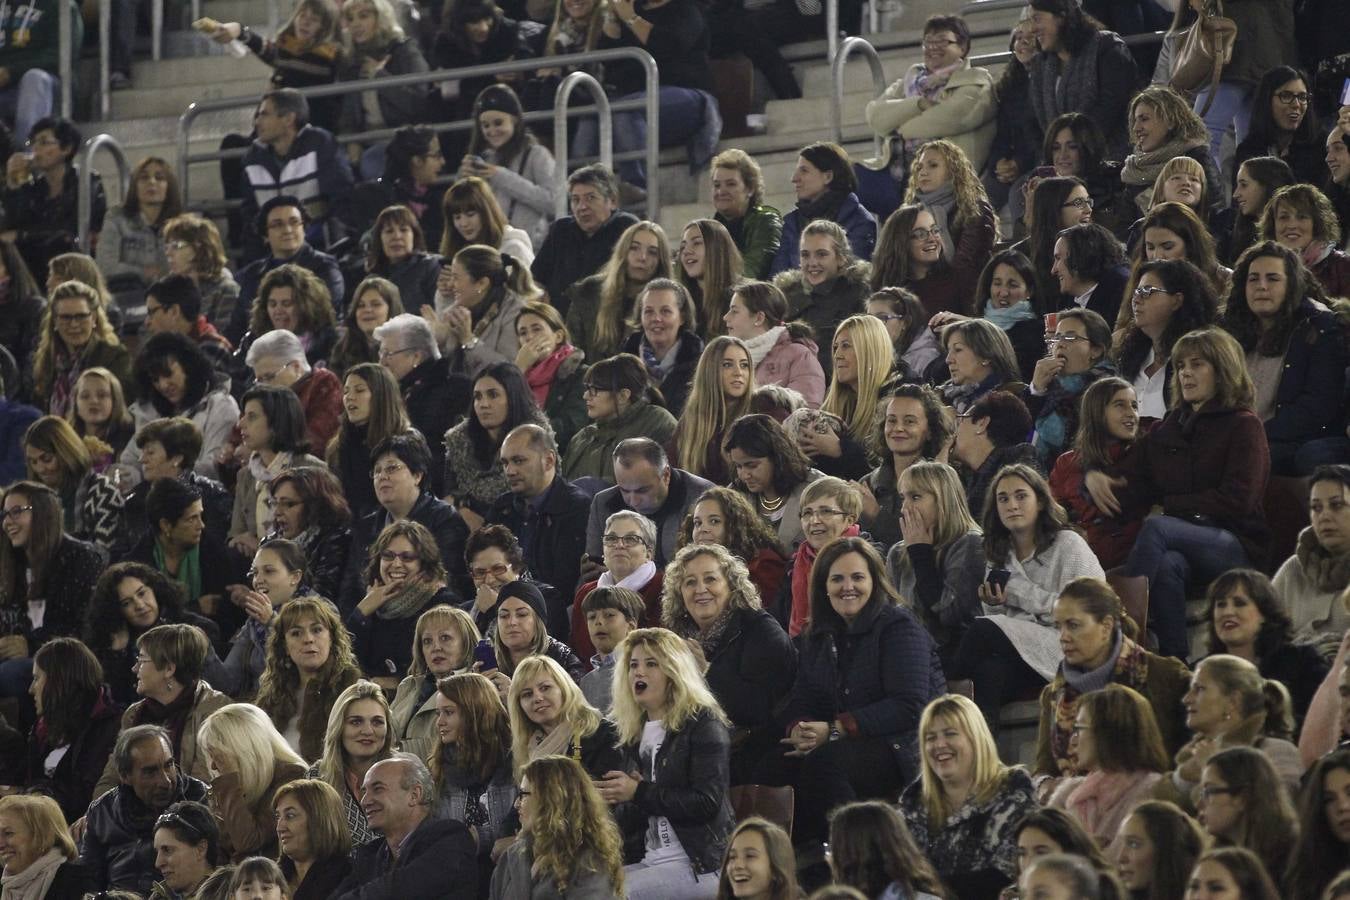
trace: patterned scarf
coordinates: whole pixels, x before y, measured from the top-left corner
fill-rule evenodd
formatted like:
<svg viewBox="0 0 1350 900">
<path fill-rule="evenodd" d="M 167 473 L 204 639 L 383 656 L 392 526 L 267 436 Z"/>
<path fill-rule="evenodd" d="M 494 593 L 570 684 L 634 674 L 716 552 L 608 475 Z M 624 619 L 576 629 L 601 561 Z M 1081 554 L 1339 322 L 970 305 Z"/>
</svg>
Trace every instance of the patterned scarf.
<svg viewBox="0 0 1350 900">
<path fill-rule="evenodd" d="M 1062 775 L 1074 775 L 1077 767 L 1076 756 L 1069 751 L 1069 742 L 1076 719 L 1079 699 L 1082 695 L 1114 683 L 1129 687 L 1147 696 L 1148 659 L 1145 650 L 1118 630 L 1114 662 L 1109 662 L 1097 670 L 1081 670 L 1063 663 L 1052 685 L 1055 698 L 1050 750 Z"/>
<path fill-rule="evenodd" d="M 943 248 L 943 258 L 948 261 L 954 260 L 955 254 L 955 247 L 951 232 L 951 228 L 957 211 L 957 201 L 954 184 L 950 181 L 934 191 L 916 191 L 916 198 L 933 217 L 939 230 Z"/>
<path fill-rule="evenodd" d="M 1106 39 L 1102 32 L 1094 32 L 1085 45 L 1065 63 L 1053 52 L 1043 52 L 1031 63 L 1032 83 L 1029 95 L 1037 122 L 1049 123 L 1063 113 L 1090 109 L 1098 104 L 1098 61 L 1102 41 Z"/>
<path fill-rule="evenodd" d="M 376 617 L 383 620 L 397 620 L 409 618 L 420 613 L 440 589 L 439 585 L 421 578 L 412 578 L 388 588 L 388 598 L 376 612 Z"/>
<path fill-rule="evenodd" d="M 1114 374 L 1115 366 L 1107 360 L 1102 360 L 1085 372 L 1059 376 L 1052 381 L 1041 407 L 1041 414 L 1035 423 L 1034 445 L 1049 471 L 1060 454 L 1074 438 L 1069 429 L 1077 425 L 1079 403 L 1084 392 L 1096 380 Z"/>
</svg>

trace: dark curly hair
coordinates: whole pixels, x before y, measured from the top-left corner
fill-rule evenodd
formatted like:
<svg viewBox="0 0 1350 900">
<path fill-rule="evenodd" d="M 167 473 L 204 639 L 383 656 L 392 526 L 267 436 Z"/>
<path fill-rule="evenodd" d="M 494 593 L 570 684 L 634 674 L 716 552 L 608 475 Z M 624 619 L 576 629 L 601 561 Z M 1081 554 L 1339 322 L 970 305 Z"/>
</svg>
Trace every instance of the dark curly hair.
<svg viewBox="0 0 1350 900">
<path fill-rule="evenodd" d="M 1126 303 L 1130 302 L 1134 289 L 1145 275 L 1152 274 L 1159 280 L 1167 292 L 1182 294 L 1182 302 L 1170 319 L 1160 341 L 1167 355 L 1181 335 L 1212 325 L 1217 315 L 1217 304 L 1210 281 L 1198 267 L 1186 260 L 1153 260 L 1141 264 L 1127 294 Z M 1115 355 L 1122 375 L 1131 383 L 1137 378 L 1145 360 L 1153 348 L 1153 340 L 1132 319 Z"/>
<path fill-rule="evenodd" d="M 764 549 L 777 549 L 779 544 L 777 533 L 756 512 L 743 493 L 727 487 L 714 486 L 705 490 L 690 507 L 682 522 L 678 539 L 677 550 L 693 543 L 693 513 L 697 504 L 706 501 L 716 501 L 722 509 L 726 539 L 723 544 L 733 555 L 748 562 Z"/>
<path fill-rule="evenodd" d="M 1263 240 L 1244 251 L 1235 266 L 1225 312 L 1220 322 L 1221 326 L 1237 340 L 1245 352 L 1257 352 L 1266 358 L 1285 355 L 1295 326 L 1302 313 L 1302 302 L 1305 297 L 1323 300 L 1315 278 L 1309 272 L 1296 252 L 1272 240 Z M 1255 261 L 1262 258 L 1276 258 L 1283 262 L 1286 289 L 1284 300 L 1270 327 L 1265 329 L 1248 305 L 1246 293 L 1250 268 Z"/>
<path fill-rule="evenodd" d="M 523 550 L 515 535 L 505 526 L 497 524 L 483 526 L 470 534 L 465 544 L 465 558 L 466 568 L 471 567 L 473 558 L 485 550 L 495 548 L 501 550 L 508 562 L 518 575 L 525 575 L 525 562 Z"/>
<path fill-rule="evenodd" d="M 805 481 L 811 462 L 773 417 L 763 414 L 750 414 L 734 421 L 728 429 L 722 443 L 723 456 L 729 458 L 730 450 L 739 449 L 748 456 L 768 459 L 774 468 L 774 486 L 780 495 L 786 495 L 797 485 Z"/>
<path fill-rule="evenodd" d="M 139 396 L 150 401 L 161 416 L 172 416 L 182 411 L 190 409 L 203 399 L 216 380 L 214 367 L 195 341 L 185 335 L 174 333 L 160 333 L 150 337 L 142 347 L 136 362 L 135 376 Z M 186 393 L 179 408 L 173 407 L 154 386 L 156 379 L 170 375 L 170 362 L 177 362 L 186 374 Z"/>
<path fill-rule="evenodd" d="M 124 561 L 113 565 L 103 572 L 97 581 L 85 613 L 84 641 L 95 652 L 110 649 L 113 634 L 128 627 L 116 589 L 125 578 L 135 578 L 144 583 L 154 594 L 159 611 L 158 623 L 182 623 L 186 602 L 185 590 L 179 582 L 170 579 L 159 570 L 140 562 Z M 130 638 L 134 641 L 137 635 L 133 634 Z"/>
<path fill-rule="evenodd" d="M 949 443 L 954 432 L 954 426 L 945 413 L 945 405 L 935 389 L 925 384 L 899 384 L 881 397 L 882 414 L 877 416 L 874 425 L 873 446 L 885 448 L 886 417 L 884 412 L 892 399 L 908 399 L 916 401 L 922 405 L 926 419 L 927 435 L 920 450 L 921 457 L 925 459 L 936 459 L 944 447 Z M 888 450 L 881 464 L 885 468 L 893 468 L 894 457 Z"/>
</svg>

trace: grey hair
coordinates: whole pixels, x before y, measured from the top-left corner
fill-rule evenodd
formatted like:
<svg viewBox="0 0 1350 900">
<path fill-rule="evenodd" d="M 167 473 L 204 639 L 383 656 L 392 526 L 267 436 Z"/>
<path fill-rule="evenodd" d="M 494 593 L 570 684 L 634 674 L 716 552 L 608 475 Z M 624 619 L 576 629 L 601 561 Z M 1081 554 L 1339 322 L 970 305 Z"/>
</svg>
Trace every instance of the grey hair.
<svg viewBox="0 0 1350 900">
<path fill-rule="evenodd" d="M 283 329 L 277 329 L 260 335 L 250 346 L 246 355 L 245 364 L 251 368 L 261 359 L 268 358 L 279 360 L 284 364 L 295 362 L 300 363 L 304 371 L 308 372 L 311 368 L 301 341 L 293 332 Z"/>
<path fill-rule="evenodd" d="M 639 458 L 654 466 L 660 474 L 665 474 L 670 468 L 669 458 L 661 444 L 647 437 L 635 437 L 622 440 L 616 445 L 612 455 L 613 461 L 628 467 Z"/>
<path fill-rule="evenodd" d="M 621 510 L 610 515 L 606 520 L 604 529 L 607 533 L 615 522 L 621 520 L 633 520 L 637 525 L 643 540 L 655 556 L 657 545 L 657 533 L 655 524 L 652 520 L 633 510 Z"/>
<path fill-rule="evenodd" d="M 390 319 L 375 329 L 374 334 L 375 340 L 382 344 L 396 335 L 402 336 L 404 345 L 402 349 L 413 350 L 425 353 L 429 359 L 439 359 L 441 355 L 435 336 L 429 323 L 420 316 L 409 313 L 402 313 Z"/>
<path fill-rule="evenodd" d="M 531 450 L 541 453 L 553 453 L 557 458 L 558 454 L 558 446 L 552 429 L 533 423 L 528 423 L 517 426 L 509 432 L 503 442 L 510 439 L 514 436 L 523 436 L 528 437 L 528 445 Z"/>
<path fill-rule="evenodd" d="M 130 773 L 132 766 L 132 753 L 136 745 L 144 740 L 160 739 L 171 757 L 173 755 L 172 742 L 168 731 L 162 725 L 144 724 L 126 728 L 118 734 L 114 747 L 113 756 L 119 775 L 124 776 Z"/>
<path fill-rule="evenodd" d="M 431 806 L 436 800 L 436 791 L 435 780 L 425 761 L 415 754 L 403 751 L 395 751 L 387 759 L 405 763 L 399 784 L 401 789 L 409 792 L 415 787 L 421 787 L 421 806 Z"/>
</svg>

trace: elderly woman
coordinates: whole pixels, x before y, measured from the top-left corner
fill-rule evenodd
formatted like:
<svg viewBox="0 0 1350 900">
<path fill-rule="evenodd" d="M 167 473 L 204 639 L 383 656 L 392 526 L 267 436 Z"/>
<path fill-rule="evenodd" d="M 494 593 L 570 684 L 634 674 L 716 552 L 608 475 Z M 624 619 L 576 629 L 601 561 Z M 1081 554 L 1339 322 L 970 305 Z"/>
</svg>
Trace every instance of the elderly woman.
<svg viewBox="0 0 1350 900">
<path fill-rule="evenodd" d="M 1199 162 L 1204 169 L 1206 193 L 1212 205 L 1222 206 L 1225 193 L 1220 172 L 1210 151 L 1208 134 L 1204 122 L 1180 95 L 1168 87 L 1154 85 L 1136 94 L 1130 103 L 1129 112 L 1130 137 L 1134 150 L 1126 159 L 1120 176 L 1126 193 L 1132 193 L 1139 213 L 1147 213 L 1152 203 L 1154 185 L 1165 164 L 1179 156 L 1186 156 Z M 1211 210 L 1199 210 L 1203 217 Z"/>
<path fill-rule="evenodd" d="M 720 544 L 697 544 L 683 548 L 665 570 L 661 625 L 697 644 L 708 664 L 705 675 L 709 686 L 731 722 L 734 748 L 731 757 L 731 781 L 732 785 L 752 783 L 760 760 L 775 748 L 779 734 L 774 712 L 790 688 L 796 669 L 796 651 L 780 623 L 761 606 L 758 591 L 750 579 L 745 563 Z"/>
<path fill-rule="evenodd" d="M 419 616 L 414 630 L 411 662 L 407 675 L 399 685 L 389 715 L 389 729 L 392 737 L 404 751 L 413 753 L 422 758 L 429 758 L 437 742 L 435 722 L 435 699 L 437 683 L 443 678 L 468 670 L 474 661 L 473 654 L 481 635 L 470 614 L 460 609 L 445 604 L 429 608 Z"/>
<path fill-rule="evenodd" d="M 583 659 L 595 652 L 581 607 L 586 596 L 597 587 L 621 587 L 634 591 L 642 598 L 645 609 L 644 622 L 655 623 L 661 620 L 663 585 L 662 574 L 654 560 L 657 537 L 656 524 L 644 516 L 629 509 L 611 514 L 606 520 L 602 540 L 604 569 L 597 579 L 583 584 L 577 589 L 572 615 L 570 644 Z"/>
<path fill-rule="evenodd" d="M 991 392 L 1003 390 L 1019 395 L 1024 387 L 1018 380 L 1020 376 L 1015 353 L 1006 332 L 987 319 L 964 319 L 945 326 L 940 336 L 950 379 L 938 388 L 944 399 L 959 415 L 968 412 L 975 403 Z"/>
<path fill-rule="evenodd" d="M 428 245 L 417 217 L 410 208 L 401 204 L 387 207 L 379 213 L 370 229 L 365 262 L 366 270 L 369 275 L 386 278 L 398 288 L 399 296 L 408 308 L 418 310 L 434 301 L 437 281 L 441 266 L 441 257 L 427 252 Z"/>
<path fill-rule="evenodd" d="M 0 798 L 0 845 L 3 849 L 3 881 L 5 894 L 20 900 L 79 900 L 95 888 L 89 871 L 78 863 L 79 852 L 67 828 L 59 806 L 51 797 L 36 795 L 16 795 Z"/>
<path fill-rule="evenodd" d="M 248 331 L 241 339 L 237 356 L 245 359 L 252 343 L 265 334 L 274 330 L 288 330 L 300 338 L 309 362 L 316 365 L 326 360 L 337 340 L 332 298 L 327 287 L 319 277 L 300 265 L 287 263 L 269 271 L 262 279 L 250 312 Z"/>
<path fill-rule="evenodd" d="M 218 230 L 213 222 L 194 213 L 185 213 L 166 222 L 162 231 L 169 273 L 191 277 L 199 288 L 202 298 L 201 312 L 212 326 L 222 330 L 227 326 L 239 296 L 239 288 L 226 264 L 227 258 Z"/>
<path fill-rule="evenodd" d="M 249 346 L 244 358 L 254 375 L 253 384 L 287 388 L 297 396 L 303 409 L 305 438 L 312 453 L 320 453 L 338 431 L 341 411 L 341 391 L 339 379 L 320 364 L 310 365 L 302 338 L 288 330 L 277 329 L 261 336 Z M 231 443 L 237 445 L 242 441 L 237 428 L 231 435 Z M 242 461 L 247 463 L 247 454 L 243 453 Z"/>
<path fill-rule="evenodd" d="M 416 40 L 405 35 L 388 0 L 344 0 L 341 6 L 344 50 L 337 74 L 339 81 L 367 81 L 382 76 L 428 72 L 427 63 Z M 425 103 L 425 85 L 377 88 L 344 96 L 339 125 L 340 133 L 349 134 L 416 123 L 422 114 Z M 384 144 L 380 143 L 363 148 L 358 142 L 348 145 L 348 157 L 354 165 L 359 163 L 361 176 L 367 179 L 377 178 L 383 170 Z"/>
<path fill-rule="evenodd" d="M 379 361 L 379 344 L 374 335 L 375 329 L 404 310 L 399 289 L 393 282 L 377 275 L 371 275 L 360 282 L 353 294 L 340 329 L 340 336 L 331 353 L 328 362 L 329 368 L 340 378 L 353 366 L 363 363 L 375 363 Z"/>
<path fill-rule="evenodd" d="M 332 703 L 325 720 L 326 729 L 322 739 L 322 753 L 308 769 L 307 775 L 329 786 L 340 796 L 342 819 L 355 845 L 363 844 L 376 837 L 360 804 L 361 786 L 366 774 L 375 763 L 390 758 L 396 745 L 391 712 L 386 696 L 379 686 L 369 680 L 359 680 L 345 687 Z"/>
<path fill-rule="evenodd" d="M 761 280 L 770 274 L 770 268 L 780 242 L 783 224 L 780 212 L 764 203 L 763 173 L 757 161 L 743 150 L 733 148 L 720 152 L 710 163 L 714 219 L 725 227 L 740 252 L 744 277 Z"/>
<path fill-rule="evenodd" d="M 119 341 L 107 319 L 106 308 L 97 290 L 79 282 L 65 282 L 50 293 L 48 309 L 33 361 L 34 399 L 38 406 L 54 415 L 67 416 L 74 405 L 74 385 L 83 369 L 99 366 L 109 369 L 118 379 L 128 400 L 136 396 L 136 386 L 132 376 L 132 361 L 130 353 Z"/>
<path fill-rule="evenodd" d="M 49 487 L 60 495 L 63 514 L 63 530 L 77 539 L 93 542 L 105 550 L 111 549 L 115 539 L 123 506 L 123 499 L 113 478 L 94 471 L 87 446 L 77 435 L 68 422 L 54 416 L 44 416 L 28 427 L 22 439 L 28 477 Z"/>
<path fill-rule="evenodd" d="M 288 896 L 294 900 L 323 900 L 332 895 L 350 871 L 351 831 L 344 821 L 345 805 L 337 790 L 322 780 L 305 778 L 283 784 L 273 795 L 281 870 L 287 880 Z M 351 793 L 345 784 L 343 790 Z"/>
<path fill-rule="evenodd" d="M 665 278 L 654 278 L 640 290 L 632 313 L 640 328 L 628 336 L 622 346 L 623 352 L 642 358 L 653 383 L 660 389 L 669 411 L 677 417 L 681 416 L 691 391 L 691 383 L 705 344 L 698 331 L 698 312 L 688 288 L 682 282 Z"/>
</svg>

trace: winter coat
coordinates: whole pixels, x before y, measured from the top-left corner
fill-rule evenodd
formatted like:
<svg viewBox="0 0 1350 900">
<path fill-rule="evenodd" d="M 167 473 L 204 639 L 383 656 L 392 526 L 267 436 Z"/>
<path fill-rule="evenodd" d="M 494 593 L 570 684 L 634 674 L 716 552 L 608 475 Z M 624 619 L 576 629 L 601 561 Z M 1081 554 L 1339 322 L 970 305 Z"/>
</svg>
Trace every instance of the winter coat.
<svg viewBox="0 0 1350 900">
<path fill-rule="evenodd" d="M 427 359 L 402 378 L 399 384 L 410 423 L 426 438 L 432 458 L 424 485 L 439 497 L 442 493 L 440 484 L 444 470 L 444 435 L 469 411 L 472 384 L 469 377 L 457 371 L 452 371 L 452 359 L 443 356 L 438 359 Z"/>
<path fill-rule="evenodd" d="M 937 100 L 925 110 L 920 108 L 920 96 L 905 96 L 906 84 L 926 69 L 920 62 L 911 66 L 905 77 L 895 82 L 865 107 L 865 118 L 874 133 L 883 136 L 896 134 L 905 141 L 926 141 L 946 138 L 959 146 L 977 172 L 984 168 L 996 131 L 996 107 L 994 99 L 994 80 L 988 69 L 970 66 L 968 59 L 963 66 L 951 74 Z"/>
<path fill-rule="evenodd" d="M 1274 415 L 1264 423 L 1267 440 L 1272 445 L 1279 443 L 1301 445 L 1313 440 L 1345 434 L 1344 404 L 1347 360 L 1345 328 L 1335 313 L 1318 308 L 1305 297 L 1300 304 L 1295 325 L 1284 354 L 1284 362 L 1277 392 Z"/>
<path fill-rule="evenodd" d="M 485 777 L 478 771 L 470 772 L 457 762 L 457 747 L 453 744 L 445 744 L 438 748 L 440 768 L 439 781 L 438 813 L 446 819 L 465 821 L 471 803 L 481 805 L 487 820 L 475 825 L 478 857 L 486 858 L 496 840 L 509 834 L 516 821 L 514 806 L 518 793 L 510 747 L 505 747 L 496 761 L 495 768 Z"/>
<path fill-rule="evenodd" d="M 85 815 L 94 796 L 93 791 L 109 759 L 118 735 L 123 707 L 113 700 L 105 686 L 89 713 L 88 720 L 80 731 L 68 743 L 66 751 L 49 775 L 46 769 L 46 758 L 54 748 L 48 740 L 38 738 L 37 728 L 29 735 L 28 748 L 26 792 L 49 795 L 57 801 L 67 822 L 73 822 Z"/>
<path fill-rule="evenodd" d="M 438 254 L 415 250 L 405 259 L 369 273 L 389 279 L 399 290 L 401 301 L 405 310 L 418 314 L 422 306 L 434 304 L 437 280 L 442 266 L 442 259 Z"/>
<path fill-rule="evenodd" d="M 846 738 L 880 738 L 890 743 L 896 766 L 906 782 L 919 774 L 918 725 L 924 706 L 947 690 L 935 643 L 911 610 L 874 599 L 849 623 L 813 623 L 801 638 L 797 674 L 782 717 L 789 726 L 801 721 L 839 721 Z"/>
<path fill-rule="evenodd" d="M 586 548 L 587 526 L 593 505 L 589 496 L 557 474 L 538 506 L 508 491 L 502 493 L 493 501 L 485 516 L 486 523 L 505 525 L 521 542 L 527 572 L 558 589 L 564 603 L 574 595 L 580 575 L 580 559 Z M 567 635 L 567 620 L 564 615 L 560 622 L 548 622 L 550 633 Z"/>
<path fill-rule="evenodd" d="M 93 545 L 62 533 L 48 567 L 45 586 L 26 585 L 27 569 L 21 565 L 15 573 L 17 579 L 25 585 L 24 593 L 18 596 L 0 596 L 0 635 L 18 635 L 26 638 L 30 657 L 45 643 L 55 637 L 77 637 L 81 634 L 85 610 L 99 576 L 107 564 L 107 553 Z M 41 627 L 33 627 L 27 603 L 31 601 L 45 600 L 44 618 Z"/>
<path fill-rule="evenodd" d="M 351 872 L 332 896 L 337 900 L 476 900 L 478 875 L 474 837 L 463 822 L 452 819 L 428 817 L 407 837 L 397 857 L 393 856 L 383 836 L 353 848 Z"/>
<path fill-rule="evenodd" d="M 381 618 L 378 611 L 368 616 L 355 608 L 347 615 L 345 624 L 352 637 L 353 653 L 368 677 L 392 677 L 401 679 L 406 675 L 412 660 L 412 647 L 417 619 L 422 612 L 440 604 L 452 605 L 458 602 L 456 594 L 448 587 L 437 590 L 419 610 L 400 618 Z"/>
<path fill-rule="evenodd" d="M 486 313 L 497 307 L 489 320 L 475 320 L 474 329 L 478 341 L 472 348 L 466 349 L 447 345 L 443 350 L 452 357 L 457 351 L 462 358 L 456 368 L 472 377 L 492 363 L 505 362 L 513 363 L 519 350 L 519 340 L 515 330 L 515 320 L 524 308 L 524 299 L 507 288 L 502 287 L 480 300 L 480 308 Z M 436 305 L 440 310 L 444 305 L 438 296 Z"/>
<path fill-rule="evenodd" d="M 1082 531 L 1085 538 L 1105 568 L 1110 569 L 1124 564 L 1143 522 L 1137 518 L 1120 518 L 1111 516 L 1098 509 L 1086 487 L 1085 474 L 1078 450 L 1071 450 L 1059 456 L 1048 479 L 1052 494 L 1065 508 L 1072 523 Z M 1118 461 L 1131 450 L 1125 444 L 1114 444 L 1111 448 L 1113 460 L 1117 461 L 1107 472 L 1114 477 L 1119 473 Z"/>
<path fill-rule="evenodd" d="M 212 478 L 216 475 L 215 455 L 226 443 L 240 416 L 239 407 L 223 381 L 217 381 L 195 405 L 179 414 L 191 420 L 202 433 L 202 449 L 193 468 L 200 475 Z M 141 450 L 133 439 L 126 445 L 118 461 L 125 482 L 133 486 L 144 479 L 141 463 Z M 130 406 L 135 430 L 138 434 L 146 424 L 165 417 L 149 398 L 143 398 Z"/>
<path fill-rule="evenodd" d="M 1315 644 L 1325 659 L 1330 660 L 1335 656 L 1342 636 L 1350 627 L 1350 611 L 1339 600 L 1345 586 L 1350 583 L 1350 553 L 1331 554 L 1323 547 L 1310 526 L 1300 533 L 1294 554 L 1281 564 L 1273 579 L 1274 586 L 1291 617 L 1295 642 Z"/>
<path fill-rule="evenodd" d="M 531 273 L 535 282 L 546 291 L 549 300 L 565 318 L 570 304 L 570 287 L 594 274 L 606 263 L 619 238 L 627 228 L 639 221 L 633 214 L 618 210 L 592 234 L 584 233 L 571 216 L 560 218 L 552 224 L 531 265 Z"/>
<path fill-rule="evenodd" d="M 466 418 L 444 434 L 445 460 L 441 496 L 454 496 L 457 506 L 470 509 L 482 516 L 486 514 L 493 503 L 500 495 L 508 491 L 508 485 L 498 455 L 499 447 L 492 450 L 489 461 L 485 466 L 477 456 L 469 429 L 472 419 Z M 532 424 L 548 428 L 547 420 L 542 413 L 537 413 L 521 424 Z"/>
<path fill-rule="evenodd" d="M 378 127 L 367 120 L 364 92 L 348 94 L 343 97 L 339 131 L 344 134 L 352 134 L 380 127 L 393 128 L 422 122 L 426 107 L 426 85 L 412 85 L 395 88 L 371 86 L 375 94 L 382 122 Z M 361 58 L 353 54 L 338 66 L 338 81 L 367 81 L 377 86 L 379 77 L 429 72 L 429 68 L 416 39 L 405 37 L 394 41 L 378 54 L 386 59 L 375 78 L 364 77 L 361 72 Z"/>
<path fill-rule="evenodd" d="M 766 609 L 735 609 L 708 657 L 708 668 L 705 675 L 709 687 L 731 721 L 739 751 L 748 740 L 772 745 L 777 739 L 775 710 L 791 689 L 796 671 L 797 651 L 781 625 Z"/>
<path fill-rule="evenodd" d="M 1307 267 L 1323 288 L 1328 297 L 1337 298 L 1350 297 L 1350 255 L 1334 248 L 1326 257 L 1319 262 Z"/>
<path fill-rule="evenodd" d="M 558 367 L 544 404 L 544 410 L 554 433 L 554 437 L 560 453 L 565 453 L 573 436 L 589 424 L 585 401 L 585 374 L 589 367 L 585 363 L 586 356 L 583 350 L 576 349 Z"/>
<path fill-rule="evenodd" d="M 400 683 L 390 709 L 389 726 L 394 732 L 394 742 L 405 752 L 412 753 L 424 760 L 429 760 L 440 745 L 436 724 L 436 698 L 439 694 L 435 688 L 436 677 L 429 672 L 420 676 L 408 675 Z M 421 700 L 421 693 L 424 687 L 430 687 L 430 692 L 425 700 Z"/>
<path fill-rule="evenodd" d="M 80 481 L 73 492 L 73 496 L 62 495 L 62 500 L 66 510 L 69 525 L 68 532 L 72 537 L 92 543 L 106 551 L 111 549 L 117 536 L 117 531 L 125 501 L 123 495 L 111 478 L 104 474 L 90 470 Z"/>
<path fill-rule="evenodd" d="M 198 286 L 202 296 L 201 312 L 212 326 L 223 331 L 228 325 L 237 306 L 241 288 L 229 269 L 223 269 L 218 277 L 212 280 L 198 279 Z"/>
<path fill-rule="evenodd" d="M 755 369 L 755 381 L 757 385 L 776 384 L 799 392 L 810 408 L 818 408 L 824 397 L 826 389 L 826 377 L 820 358 L 822 351 L 816 342 L 807 337 L 793 337 L 785 329 Z"/>
<path fill-rule="evenodd" d="M 611 485 L 614 481 L 612 458 L 614 448 L 620 441 L 632 437 L 647 437 L 665 446 L 673 435 L 676 424 L 674 417 L 667 410 L 644 399 L 638 399 L 625 410 L 607 420 L 591 423 L 574 436 L 563 459 L 562 470 L 564 477 L 572 481 L 588 476 L 600 479 Z"/>
<path fill-rule="evenodd" d="M 877 236 L 878 224 L 875 216 L 861 204 L 856 194 L 848 193 L 832 219 L 844 229 L 854 255 L 860 260 L 866 261 L 871 259 Z M 800 241 L 801 233 L 809 223 L 798 208 L 784 216 L 780 243 L 768 273 L 774 275 L 799 267 Z"/>
<path fill-rule="evenodd" d="M 295 889 L 290 900 L 327 900 L 334 895 L 338 887 L 351 872 L 351 857 L 344 853 L 325 859 L 316 861 L 306 874 L 304 879 Z M 289 879 L 294 877 L 294 864 L 288 857 L 281 855 L 280 866 L 283 873 Z"/>
<path fill-rule="evenodd" d="M 210 806 L 220 826 L 220 850 L 222 857 L 236 864 L 251 856 L 276 856 L 278 851 L 272 800 L 277 790 L 284 785 L 305 776 L 305 767 L 283 760 L 275 764 L 274 773 L 270 783 L 261 796 L 251 803 L 246 802 L 239 772 L 218 775 L 210 784 L 209 799 Z"/>
<path fill-rule="evenodd" d="M 692 378 L 705 343 L 700 336 L 689 330 L 682 329 L 679 333 L 674 363 L 656 380 L 669 412 L 678 419 L 681 415 L 691 389 Z M 622 351 L 644 359 L 644 347 L 648 347 L 642 332 L 634 332 L 623 342 Z"/>
<path fill-rule="evenodd" d="M 533 248 L 542 247 L 555 214 L 554 192 L 556 163 L 548 148 L 531 140 L 518 158 L 508 161 L 499 159 L 497 150 L 485 147 L 481 152 L 483 160 L 499 168 L 488 180 L 490 186 L 509 223 L 525 232 Z"/>
<path fill-rule="evenodd" d="M 121 785 L 115 777 L 111 788 L 95 795 L 96 799 L 89 805 L 81 848 L 80 863 L 88 869 L 97 889 L 121 889 L 147 895 L 160 876 L 155 866 L 156 853 L 153 845 L 154 825 L 161 811 L 146 808 L 129 785 Z M 203 781 L 180 772 L 177 776 L 171 802 L 184 801 L 206 802 L 208 787 Z"/>
<path fill-rule="evenodd" d="M 661 815 L 670 822 L 683 849 L 697 875 L 718 871 L 734 823 L 729 797 L 729 763 L 730 735 L 727 726 L 706 709 L 697 712 L 676 731 L 668 731 L 655 760 L 656 779 L 650 780 L 650 770 L 644 770 L 639 754 L 639 741 L 624 746 L 628 760 L 627 771 L 638 770 L 642 775 L 632 802 L 633 809 L 626 826 L 621 823 L 620 829 L 625 838 L 625 862 L 631 864 L 640 861 L 645 852 L 644 841 L 648 818 Z"/>
<path fill-rule="evenodd" d="M 836 328 L 845 318 L 864 312 L 866 299 L 871 293 L 870 283 L 871 271 L 870 263 L 860 262 L 847 267 L 836 277 L 813 287 L 808 285 L 800 269 L 793 268 L 776 276 L 774 282 L 784 294 L 788 303 L 787 320 L 802 321 L 813 328 L 815 341 L 818 345 L 817 357 L 826 380 L 830 377 L 833 365 L 832 344 Z"/>
<path fill-rule="evenodd" d="M 742 256 L 743 274 L 747 279 L 766 279 L 769 275 L 773 261 L 781 242 L 783 219 L 778 210 L 768 205 L 749 206 L 745 215 L 739 220 L 730 220 L 718 212 L 712 217 L 727 228 Z"/>
</svg>

